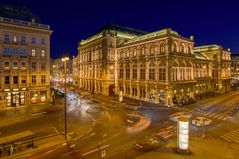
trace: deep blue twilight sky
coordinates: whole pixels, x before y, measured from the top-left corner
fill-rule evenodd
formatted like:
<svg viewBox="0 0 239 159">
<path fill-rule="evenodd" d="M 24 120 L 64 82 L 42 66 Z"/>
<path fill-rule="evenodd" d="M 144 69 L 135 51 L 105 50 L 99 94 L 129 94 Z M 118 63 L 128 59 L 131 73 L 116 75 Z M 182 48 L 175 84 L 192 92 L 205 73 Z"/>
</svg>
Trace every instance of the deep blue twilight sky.
<svg viewBox="0 0 239 159">
<path fill-rule="evenodd" d="M 84 39 L 98 31 L 102 27 L 110 22 L 151 32 L 165 28 L 171 28 L 175 30 L 181 35 L 188 37 L 191 35 L 195 36 L 196 45 L 217 44 L 221 45 L 225 48 L 231 48 L 232 53 L 239 53 L 239 1 L 223 0 L 168 0 L 94 0 L 39 0 L 0 0 L 1 1 L 16 5 L 25 6 L 33 11 L 32 12 L 40 16 L 44 23 L 51 25 L 53 32 L 51 39 L 51 56 L 54 58 L 59 57 L 63 54 L 64 50 L 68 51 L 70 55 L 77 55 L 77 45 L 79 40 Z"/>
</svg>

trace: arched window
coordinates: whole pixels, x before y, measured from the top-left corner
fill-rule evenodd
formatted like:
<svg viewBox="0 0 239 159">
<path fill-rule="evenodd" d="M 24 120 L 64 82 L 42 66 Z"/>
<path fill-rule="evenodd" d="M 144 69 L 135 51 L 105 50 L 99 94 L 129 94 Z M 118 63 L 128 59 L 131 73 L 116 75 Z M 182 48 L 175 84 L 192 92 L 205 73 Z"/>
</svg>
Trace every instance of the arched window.
<svg viewBox="0 0 239 159">
<path fill-rule="evenodd" d="M 174 42 L 172 51 L 174 52 L 178 52 L 178 46 L 176 42 Z"/>
<path fill-rule="evenodd" d="M 145 47 L 142 47 L 141 50 L 141 56 L 145 56 Z"/>
<path fill-rule="evenodd" d="M 150 55 L 151 55 L 155 54 L 156 50 L 156 47 L 153 45 L 151 45 L 150 48 Z"/>
<path fill-rule="evenodd" d="M 136 48 L 134 49 L 133 50 L 133 56 L 136 57 L 137 56 L 137 52 Z"/>
<path fill-rule="evenodd" d="M 152 61 L 149 65 L 149 80 L 155 80 L 155 66 L 153 62 Z"/>
<path fill-rule="evenodd" d="M 165 44 L 163 43 L 161 44 L 160 45 L 160 53 L 165 53 Z"/>
<path fill-rule="evenodd" d="M 185 53 L 186 52 L 185 45 L 183 42 L 180 47 L 180 51 L 183 53 Z"/>
</svg>

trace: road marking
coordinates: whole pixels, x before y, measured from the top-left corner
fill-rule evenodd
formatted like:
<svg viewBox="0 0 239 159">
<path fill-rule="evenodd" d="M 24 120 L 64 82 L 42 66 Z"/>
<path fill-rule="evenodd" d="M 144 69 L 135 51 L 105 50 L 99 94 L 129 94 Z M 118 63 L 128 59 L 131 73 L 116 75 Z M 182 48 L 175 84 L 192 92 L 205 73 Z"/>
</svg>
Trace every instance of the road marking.
<svg viewBox="0 0 239 159">
<path fill-rule="evenodd" d="M 224 121 L 228 119 L 230 119 L 230 117 L 226 117 L 222 119 Z"/>
<path fill-rule="evenodd" d="M 39 112 L 41 113 L 36 113 L 31 115 L 31 116 L 35 116 L 40 115 L 47 113 L 48 112 Z"/>
<path fill-rule="evenodd" d="M 220 116 L 222 114 L 218 114 L 213 117 L 216 118 Z"/>
<path fill-rule="evenodd" d="M 95 134 L 95 132 L 90 135 L 92 136 L 96 135 Z"/>
<path fill-rule="evenodd" d="M 87 131 L 88 134 L 91 130 L 92 132 L 92 128 L 91 128 Z"/>
<path fill-rule="evenodd" d="M 226 118 L 225 117 L 223 114 L 219 114 L 222 115 L 216 119 L 220 119 L 221 121 L 222 118 Z"/>
<path fill-rule="evenodd" d="M 68 135 L 72 135 L 76 133 L 73 132 L 69 132 L 71 133 L 68 133 Z"/>
<path fill-rule="evenodd" d="M 211 117 L 217 114 L 215 113 L 211 113 L 213 114 L 208 115 L 208 117 Z"/>
<path fill-rule="evenodd" d="M 105 148 L 109 147 L 111 145 L 104 145 L 106 146 L 102 146 L 99 148 L 94 149 L 83 154 L 81 155 L 84 156 L 85 156 L 92 153 Z"/>
</svg>

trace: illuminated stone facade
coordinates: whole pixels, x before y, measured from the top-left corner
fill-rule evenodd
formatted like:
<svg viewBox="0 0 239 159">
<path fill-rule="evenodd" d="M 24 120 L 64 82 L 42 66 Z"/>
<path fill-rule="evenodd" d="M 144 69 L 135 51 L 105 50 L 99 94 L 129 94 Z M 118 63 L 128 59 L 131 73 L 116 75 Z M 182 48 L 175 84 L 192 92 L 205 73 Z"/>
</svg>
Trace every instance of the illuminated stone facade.
<svg viewBox="0 0 239 159">
<path fill-rule="evenodd" d="M 130 28 L 111 24 L 103 28 L 101 32 L 87 39 L 80 42 L 78 46 L 78 80 L 79 88 L 92 92 L 101 93 L 105 95 L 116 94 L 122 91 L 123 95 L 132 98 L 155 102 L 170 104 L 188 103 L 194 100 L 196 96 L 215 91 L 222 93 L 229 91 L 230 83 L 230 56 L 230 52 L 222 49 L 222 47 L 215 45 L 198 47 L 194 48 L 194 40 L 192 35 L 190 38 L 183 37 L 171 29 L 164 29 L 156 32 L 148 33 Z"/>
<path fill-rule="evenodd" d="M 239 79 L 239 54 L 235 54 L 230 57 L 232 58 L 231 61 L 232 61 L 231 68 L 231 74 L 233 82 L 234 83 L 238 83 Z"/>
<path fill-rule="evenodd" d="M 0 107 L 13 106 L 18 106 L 32 104 L 45 103 L 49 101 L 50 97 L 50 36 L 52 32 L 50 29 L 50 26 L 36 23 L 29 21 L 23 21 L 1 17 L 0 18 L 0 85 L 0 91 L 1 89 L 0 98 Z"/>
</svg>

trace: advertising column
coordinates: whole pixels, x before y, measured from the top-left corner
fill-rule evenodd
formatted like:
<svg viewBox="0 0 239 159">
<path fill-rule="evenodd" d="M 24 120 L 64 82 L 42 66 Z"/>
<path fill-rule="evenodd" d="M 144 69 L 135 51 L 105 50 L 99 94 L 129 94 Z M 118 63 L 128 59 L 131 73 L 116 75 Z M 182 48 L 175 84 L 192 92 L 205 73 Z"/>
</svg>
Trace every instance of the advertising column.
<svg viewBox="0 0 239 159">
<path fill-rule="evenodd" d="M 178 117 L 178 139 L 177 152 L 180 153 L 187 153 L 191 152 L 189 150 L 189 119 L 184 117 L 180 117 L 179 119 Z"/>
</svg>

